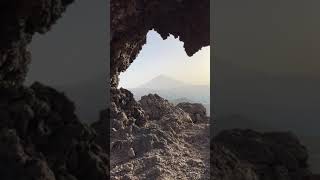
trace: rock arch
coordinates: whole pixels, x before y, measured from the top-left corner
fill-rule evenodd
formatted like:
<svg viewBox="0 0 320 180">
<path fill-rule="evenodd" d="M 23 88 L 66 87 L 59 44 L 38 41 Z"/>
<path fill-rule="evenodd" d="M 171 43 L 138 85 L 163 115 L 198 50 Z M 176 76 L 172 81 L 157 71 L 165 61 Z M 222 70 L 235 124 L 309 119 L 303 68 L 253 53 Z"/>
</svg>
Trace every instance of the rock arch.
<svg viewBox="0 0 320 180">
<path fill-rule="evenodd" d="M 150 1 L 136 0 L 111 0 L 111 48 L 110 71 L 111 103 L 110 112 L 111 126 L 121 127 L 129 122 L 123 122 L 119 123 L 118 119 L 121 119 L 119 111 L 125 112 L 127 117 L 132 117 L 138 125 L 143 126 L 148 119 L 139 105 L 134 99 L 130 91 L 123 89 L 117 89 L 119 81 L 119 74 L 127 69 L 137 56 L 146 42 L 146 38 L 148 31 L 153 29 L 159 33 L 164 40 L 171 34 L 176 38 L 179 37 L 180 41 L 184 42 L 184 48 L 188 56 L 191 56 L 203 47 L 210 45 L 210 0 L 154 0 Z"/>
<path fill-rule="evenodd" d="M 179 37 L 180 41 L 184 42 L 184 47 L 187 54 L 191 56 L 201 48 L 210 44 L 210 1 L 208 0 L 154 0 L 150 1 L 134 0 L 127 0 L 119 1 L 111 0 L 111 75 L 111 87 L 117 87 L 118 83 L 118 77 L 119 73 L 125 71 L 134 60 L 144 44 L 146 43 L 146 36 L 149 30 L 153 29 L 159 33 L 164 40 L 171 34 L 175 37 Z"/>
</svg>

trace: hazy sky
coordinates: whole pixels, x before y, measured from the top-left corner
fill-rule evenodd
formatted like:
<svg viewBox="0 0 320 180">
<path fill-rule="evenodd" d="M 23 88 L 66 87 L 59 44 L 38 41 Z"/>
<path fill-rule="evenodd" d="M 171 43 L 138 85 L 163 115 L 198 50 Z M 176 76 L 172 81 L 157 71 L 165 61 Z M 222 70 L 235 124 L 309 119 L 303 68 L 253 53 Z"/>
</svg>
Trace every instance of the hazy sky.
<svg viewBox="0 0 320 180">
<path fill-rule="evenodd" d="M 107 29 L 107 11 L 106 7 L 107 1 L 96 1 L 78 0 L 68 7 L 62 18 L 58 20 L 49 32 L 43 35 L 35 35 L 32 42 L 29 47 L 32 54 L 32 60 L 27 77 L 27 84 L 37 81 L 56 88 L 60 91 L 65 92 L 68 97 L 75 102 L 77 114 L 81 120 L 88 122 L 92 122 L 98 119 L 99 111 L 106 108 L 107 100 L 109 91 L 106 80 L 109 75 L 108 70 L 109 63 L 108 58 L 109 49 L 107 45 L 107 38 L 108 34 Z"/>
<path fill-rule="evenodd" d="M 256 110 L 252 112 L 252 107 L 247 108 L 247 115 L 252 115 L 258 112 L 266 112 L 266 104 L 270 101 L 275 104 L 279 105 L 276 113 L 260 113 L 260 117 L 255 119 L 266 122 L 269 119 L 278 120 L 284 124 L 289 130 L 292 125 L 300 124 L 296 130 L 301 130 L 304 126 L 304 131 L 313 132 L 318 132 L 318 126 L 313 126 L 313 122 L 319 122 L 320 113 L 317 109 L 320 104 L 319 92 L 320 66 L 320 20 L 319 22 L 320 11 L 316 8 L 320 6 L 320 1 L 312 0 L 307 1 L 293 0 L 274 0 L 264 1 L 244 0 L 240 1 L 236 0 L 220 0 L 215 2 L 215 27 L 214 31 L 215 45 L 215 68 L 214 72 L 215 80 L 215 90 L 216 94 L 213 96 L 215 100 L 216 114 L 219 114 L 223 109 L 232 108 L 236 110 L 244 108 L 246 103 L 250 103 Z M 249 78 L 240 79 L 241 73 Z M 300 116 L 296 115 L 292 117 L 293 113 L 300 113 Z M 266 114 L 273 116 L 266 119 Z M 278 108 L 287 108 L 287 111 Z M 271 106 L 272 109 L 277 106 Z M 305 123 L 306 120 L 311 123 Z M 223 104 L 227 105 L 222 108 Z M 220 60 L 220 64 L 216 63 Z M 291 123 L 287 123 L 289 119 Z"/>
<path fill-rule="evenodd" d="M 188 57 L 185 52 L 183 46 L 183 42 L 180 41 L 172 36 L 165 40 L 162 39 L 158 33 L 154 31 L 149 31 L 147 38 L 147 44 L 143 46 L 142 50 L 139 54 L 137 58 L 131 65 L 128 70 L 120 75 L 120 82 L 119 86 L 127 88 L 133 88 L 138 86 L 146 82 L 159 75 L 166 75 L 178 80 L 180 80 L 192 84 L 210 84 L 210 47 L 205 47 L 191 57 Z"/>
<path fill-rule="evenodd" d="M 102 74 L 107 74 L 107 56 L 107 40 L 106 5 L 106 1 L 94 1 L 78 0 L 68 7 L 62 18 L 57 21 L 57 24 L 53 25 L 52 30 L 43 35 L 36 34 L 29 48 L 32 53 L 32 61 L 30 66 L 30 70 L 28 74 L 28 82 L 39 81 L 51 85 L 59 85 L 57 86 L 72 84 L 99 77 Z"/>
<path fill-rule="evenodd" d="M 215 56 L 232 62 L 244 67 L 250 68 L 269 73 L 287 75 L 289 74 L 298 75 L 319 76 L 320 58 L 320 38 L 319 34 L 320 30 L 319 12 L 320 1 L 316 0 L 309 0 L 305 1 L 297 0 L 272 0 L 264 1 L 244 0 L 240 1 L 236 0 L 217 0 L 215 3 L 215 24 L 214 35 L 216 47 L 215 48 Z"/>
<path fill-rule="evenodd" d="M 319 140 L 320 96 L 319 98 L 320 84 L 320 21 L 319 0 L 270 0 L 266 1 L 248 0 L 215 0 L 214 16 L 215 62 L 214 76 L 215 86 L 212 94 L 214 111 L 217 121 L 215 128 L 224 123 L 230 128 L 234 128 L 232 122 L 226 123 L 221 121 L 222 116 L 234 114 L 240 115 L 247 120 L 240 123 L 247 128 L 254 124 L 266 129 L 270 126 L 278 131 L 285 131 L 289 130 L 301 136 L 316 136 Z M 320 157 L 317 164 L 313 166 L 320 173 Z M 302 140 L 302 144 L 307 143 Z M 308 148 L 313 148 L 307 144 Z"/>
</svg>

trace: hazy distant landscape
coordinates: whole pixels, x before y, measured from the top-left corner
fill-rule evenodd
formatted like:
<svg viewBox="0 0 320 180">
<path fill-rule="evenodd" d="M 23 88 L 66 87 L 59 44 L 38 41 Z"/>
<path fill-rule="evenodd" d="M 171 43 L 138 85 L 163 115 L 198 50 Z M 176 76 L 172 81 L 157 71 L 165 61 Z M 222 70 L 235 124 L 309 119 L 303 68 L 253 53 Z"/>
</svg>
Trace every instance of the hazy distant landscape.
<svg viewBox="0 0 320 180">
<path fill-rule="evenodd" d="M 165 75 L 160 75 L 140 86 L 136 88 L 128 88 L 133 93 L 136 100 L 140 100 L 141 96 L 143 96 L 151 93 L 155 95 L 155 93 L 168 100 L 174 104 L 177 104 L 181 102 L 200 103 L 204 105 L 207 110 L 207 114 L 210 115 L 210 85 L 194 85 L 179 81 Z"/>
</svg>

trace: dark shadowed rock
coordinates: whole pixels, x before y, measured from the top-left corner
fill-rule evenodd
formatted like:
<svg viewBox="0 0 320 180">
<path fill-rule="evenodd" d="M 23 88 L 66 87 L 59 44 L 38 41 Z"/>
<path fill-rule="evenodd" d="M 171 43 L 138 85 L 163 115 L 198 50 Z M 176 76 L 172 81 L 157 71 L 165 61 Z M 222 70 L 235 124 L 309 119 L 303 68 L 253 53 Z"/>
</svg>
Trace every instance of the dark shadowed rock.
<svg viewBox="0 0 320 180">
<path fill-rule="evenodd" d="M 54 0 L 50 1 L 44 0 L 31 0 L 27 2 L 26 1 L 10 0 L 5 0 L 0 2 L 0 20 L 1 24 L 0 33 L 0 85 L 7 86 L 17 84 L 21 84 L 25 78 L 27 71 L 27 67 L 31 60 L 31 55 L 27 49 L 27 45 L 32 41 L 32 36 L 36 33 L 44 33 L 48 31 L 55 22 L 59 19 L 66 8 L 74 0 Z"/>
<path fill-rule="evenodd" d="M 95 131 L 79 121 L 74 113 L 75 108 L 72 102 L 67 99 L 63 94 L 39 83 L 35 83 L 30 88 L 21 86 L 8 88 L 0 88 L 1 93 L 0 97 L 2 104 L 0 107 L 0 117 L 5 117 L 0 119 L 1 128 L 0 149 L 0 162 L 3 163 L 0 167 L 0 178 L 5 180 L 8 179 L 49 179 L 68 179 L 81 180 L 90 179 L 103 180 L 107 178 L 107 156 L 104 150 L 94 143 Z"/>
<path fill-rule="evenodd" d="M 95 140 L 95 142 L 107 151 L 109 149 L 110 141 L 110 109 L 107 109 L 100 112 L 100 117 L 99 121 L 95 122 L 91 125 L 95 130 L 97 133 Z"/>
<path fill-rule="evenodd" d="M 288 132 L 281 132 L 261 133 L 250 130 L 242 130 L 237 129 L 233 130 L 229 130 L 223 131 L 216 136 L 214 140 L 215 142 L 223 145 L 238 158 L 241 164 L 249 164 L 257 175 L 258 179 L 269 180 L 304 180 L 310 177 L 311 174 L 307 165 L 308 154 L 306 148 L 301 144 L 296 136 Z"/>
<path fill-rule="evenodd" d="M 49 167 L 43 156 L 39 153 L 32 153 L 28 152 L 28 148 L 32 147 L 25 147 L 22 141 L 18 136 L 15 130 L 9 129 L 1 129 L 0 132 L 0 175 L 1 179 L 6 180 L 13 180 L 11 179 L 20 180 L 56 180 L 55 176 L 53 172 Z"/>
<path fill-rule="evenodd" d="M 249 164 L 241 163 L 241 161 L 231 152 L 220 144 L 212 141 L 211 143 L 210 154 L 211 167 L 210 175 L 212 179 L 217 180 L 259 180 L 258 176 L 257 175 L 253 169 L 253 166 Z"/>
</svg>

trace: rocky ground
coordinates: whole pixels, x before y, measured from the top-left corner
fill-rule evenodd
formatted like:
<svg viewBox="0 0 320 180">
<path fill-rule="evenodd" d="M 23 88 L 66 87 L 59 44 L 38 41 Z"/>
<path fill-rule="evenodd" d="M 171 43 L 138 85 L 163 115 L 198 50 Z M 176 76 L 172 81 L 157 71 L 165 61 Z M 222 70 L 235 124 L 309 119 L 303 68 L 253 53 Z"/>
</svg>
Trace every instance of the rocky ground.
<svg viewBox="0 0 320 180">
<path fill-rule="evenodd" d="M 150 119 L 141 128 L 133 123 L 127 126 L 124 126 L 119 129 L 113 128 L 111 134 L 111 179 L 210 179 L 209 170 L 209 119 L 201 114 L 197 117 L 205 117 L 200 122 L 197 118 L 198 123 L 194 123 L 191 112 L 187 112 L 177 106 L 175 106 L 157 95 L 150 95 L 142 97 L 138 104 L 140 105 Z M 205 113 L 205 107 L 195 105 L 198 109 L 198 113 Z M 126 122 L 126 118 L 123 114 L 123 121 Z"/>
<path fill-rule="evenodd" d="M 151 94 L 142 97 L 140 101 L 136 102 L 131 92 L 124 89 L 113 89 L 110 117 L 111 135 L 111 155 L 110 159 L 111 179 L 203 179 L 226 180 L 308 180 L 314 177 L 309 170 L 308 163 L 308 152 L 295 135 L 289 132 L 274 132 L 262 133 L 251 130 L 244 130 L 236 129 L 223 131 L 212 139 L 210 148 L 209 118 L 205 116 L 205 109 L 201 104 L 181 103 L 175 106 L 166 100 L 155 94 Z"/>
</svg>

